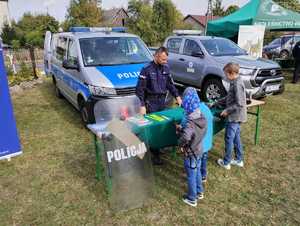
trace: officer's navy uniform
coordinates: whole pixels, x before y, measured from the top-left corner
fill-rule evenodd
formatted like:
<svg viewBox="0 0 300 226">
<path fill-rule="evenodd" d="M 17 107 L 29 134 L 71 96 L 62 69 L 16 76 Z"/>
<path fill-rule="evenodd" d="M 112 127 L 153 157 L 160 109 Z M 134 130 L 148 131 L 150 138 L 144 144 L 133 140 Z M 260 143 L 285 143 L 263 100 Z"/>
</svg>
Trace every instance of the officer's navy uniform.
<svg viewBox="0 0 300 226">
<path fill-rule="evenodd" d="M 175 98 L 179 96 L 177 89 L 176 89 L 170 74 L 170 68 L 166 65 L 161 65 L 157 64 L 153 61 L 148 65 L 141 70 L 136 89 L 136 96 L 141 100 L 141 105 L 146 107 L 147 113 L 155 112 L 163 110 L 165 107 L 165 99 L 168 90 Z"/>
<path fill-rule="evenodd" d="M 292 52 L 295 62 L 295 66 L 293 78 L 293 83 L 297 83 L 299 79 L 300 67 L 300 41 L 296 43 L 294 47 Z"/>
<path fill-rule="evenodd" d="M 157 112 L 162 110 L 166 107 L 165 102 L 167 91 L 168 91 L 175 97 L 179 96 L 177 89 L 176 89 L 170 74 L 170 68 L 166 65 L 161 65 L 157 64 L 153 61 L 148 65 L 141 70 L 136 89 L 136 94 L 140 100 L 142 106 L 145 106 L 147 113 Z M 160 157 L 160 151 L 156 149 L 149 149 L 153 154 L 153 160 L 154 164 L 162 164 Z"/>
</svg>

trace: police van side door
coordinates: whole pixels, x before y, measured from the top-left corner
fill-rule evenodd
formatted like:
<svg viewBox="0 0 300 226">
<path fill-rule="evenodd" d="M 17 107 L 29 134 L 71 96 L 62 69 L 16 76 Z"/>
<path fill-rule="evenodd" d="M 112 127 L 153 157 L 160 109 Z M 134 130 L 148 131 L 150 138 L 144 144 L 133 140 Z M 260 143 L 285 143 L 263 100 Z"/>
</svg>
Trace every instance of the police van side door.
<svg viewBox="0 0 300 226">
<path fill-rule="evenodd" d="M 65 97 L 67 96 L 66 87 L 64 81 L 64 71 L 62 65 L 63 60 L 65 59 L 67 43 L 67 37 L 56 35 L 58 36 L 53 36 L 53 47 L 52 51 L 53 53 L 51 59 L 51 72 L 54 74 L 57 86 L 61 92 Z"/>
<path fill-rule="evenodd" d="M 184 44 L 183 48 L 181 65 L 180 69 L 180 73 L 184 82 L 184 83 L 198 87 L 201 76 L 203 76 L 203 72 L 205 64 L 204 56 L 200 46 L 199 45 L 195 40 L 189 39 L 188 38 L 184 40 Z"/>
<path fill-rule="evenodd" d="M 65 72 L 66 73 L 68 78 L 65 80 L 67 92 L 68 92 L 68 96 L 70 97 L 72 102 L 77 105 L 77 95 L 78 85 L 81 81 L 81 74 L 78 57 L 78 52 L 77 43 L 75 39 L 69 38 L 65 63 L 67 63 L 67 67 L 64 68 Z"/>
</svg>

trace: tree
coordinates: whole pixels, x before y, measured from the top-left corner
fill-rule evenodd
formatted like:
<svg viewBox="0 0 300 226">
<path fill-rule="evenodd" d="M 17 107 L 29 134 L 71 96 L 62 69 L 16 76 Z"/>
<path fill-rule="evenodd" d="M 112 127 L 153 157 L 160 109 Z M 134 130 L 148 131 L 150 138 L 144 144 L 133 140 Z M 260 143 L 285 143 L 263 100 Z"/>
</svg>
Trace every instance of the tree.
<svg viewBox="0 0 300 226">
<path fill-rule="evenodd" d="M 184 17 L 181 13 L 180 11 L 176 10 L 177 11 L 176 14 L 176 23 L 174 29 L 190 30 L 194 29 L 193 28 L 193 25 L 189 23 L 185 23 L 184 21 Z"/>
<path fill-rule="evenodd" d="M 16 39 L 17 39 L 17 35 L 14 27 L 9 25 L 10 24 L 6 23 L 3 26 L 1 36 L 3 43 L 10 45 L 11 45 L 13 40 Z"/>
<path fill-rule="evenodd" d="M 231 14 L 240 9 L 239 8 L 237 5 L 230 5 L 226 10 L 224 13 L 224 16 L 230 15 Z"/>
<path fill-rule="evenodd" d="M 155 37 L 157 42 L 162 43 L 166 37 L 170 35 L 178 22 L 178 18 L 182 20 L 179 13 L 174 5 L 171 1 L 172 0 L 155 0 L 153 6 L 153 13 L 152 22 L 153 28 L 155 32 Z"/>
<path fill-rule="evenodd" d="M 290 10 L 295 11 L 299 13 L 300 11 L 300 4 L 298 0 L 272 0 L 277 3 L 283 7 Z"/>
<path fill-rule="evenodd" d="M 224 8 L 223 6 L 222 8 L 222 0 L 213 0 L 212 8 L 212 12 L 214 16 L 224 16 L 225 13 Z"/>
<path fill-rule="evenodd" d="M 152 27 L 151 20 L 152 22 L 152 8 L 150 4 L 144 1 L 132 0 L 130 0 L 128 4 L 128 16 L 129 14 L 128 25 L 129 31 L 141 37 L 147 45 L 151 45 L 154 44 L 155 40 L 154 31 Z"/>
<path fill-rule="evenodd" d="M 67 12 L 66 20 L 64 24 L 64 27 L 68 29 L 69 27 L 74 26 L 83 26 L 92 27 L 99 26 L 101 21 L 101 12 L 99 8 L 97 6 L 95 1 L 85 0 L 71 0 L 71 2 Z"/>
<path fill-rule="evenodd" d="M 17 38 L 17 39 L 22 47 L 26 47 L 27 43 L 35 47 L 43 47 L 44 37 L 46 31 L 57 32 L 59 25 L 58 21 L 53 17 L 49 15 L 45 15 L 41 14 L 35 16 L 29 13 L 25 13 L 21 19 L 19 20 L 17 24 L 13 25 L 14 28 L 16 32 Z"/>
</svg>

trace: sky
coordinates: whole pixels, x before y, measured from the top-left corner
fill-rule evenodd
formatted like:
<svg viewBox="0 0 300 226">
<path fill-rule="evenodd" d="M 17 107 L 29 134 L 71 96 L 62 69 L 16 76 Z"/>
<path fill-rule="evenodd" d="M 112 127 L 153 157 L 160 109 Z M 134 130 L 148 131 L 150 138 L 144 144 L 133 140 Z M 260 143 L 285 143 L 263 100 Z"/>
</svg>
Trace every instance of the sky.
<svg viewBox="0 0 300 226">
<path fill-rule="evenodd" d="M 66 11 L 69 5 L 70 0 L 9 0 L 9 9 L 12 19 L 16 20 L 20 19 L 25 12 L 30 12 L 34 14 L 45 13 L 47 12 L 58 20 L 62 22 L 65 18 Z M 204 15 L 207 9 L 207 4 L 208 0 L 172 0 L 178 9 L 185 15 L 189 14 Z M 102 5 L 104 9 L 108 9 L 114 7 L 127 7 L 128 0 L 102 0 Z M 223 5 L 225 8 L 233 4 L 240 6 L 240 7 L 250 1 L 248 0 L 222 0 Z"/>
</svg>

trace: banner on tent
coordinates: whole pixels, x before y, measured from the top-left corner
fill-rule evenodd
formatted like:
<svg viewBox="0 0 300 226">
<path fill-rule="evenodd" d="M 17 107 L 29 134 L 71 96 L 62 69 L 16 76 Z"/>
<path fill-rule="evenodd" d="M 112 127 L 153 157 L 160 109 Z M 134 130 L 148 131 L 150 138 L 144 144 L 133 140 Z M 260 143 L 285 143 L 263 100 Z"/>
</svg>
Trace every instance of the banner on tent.
<svg viewBox="0 0 300 226">
<path fill-rule="evenodd" d="M 263 43 L 265 30 L 265 26 L 259 25 L 240 25 L 239 28 L 238 43 L 239 47 L 246 50 L 248 54 L 256 58 L 261 57 L 262 57 Z"/>
<path fill-rule="evenodd" d="M 4 63 L 2 45 L 0 41 L 0 159 L 9 159 L 13 157 L 22 153 L 19 139 L 17 131 L 15 119 L 14 117 L 12 105 L 9 92 L 7 77 L 5 68 Z"/>
</svg>

